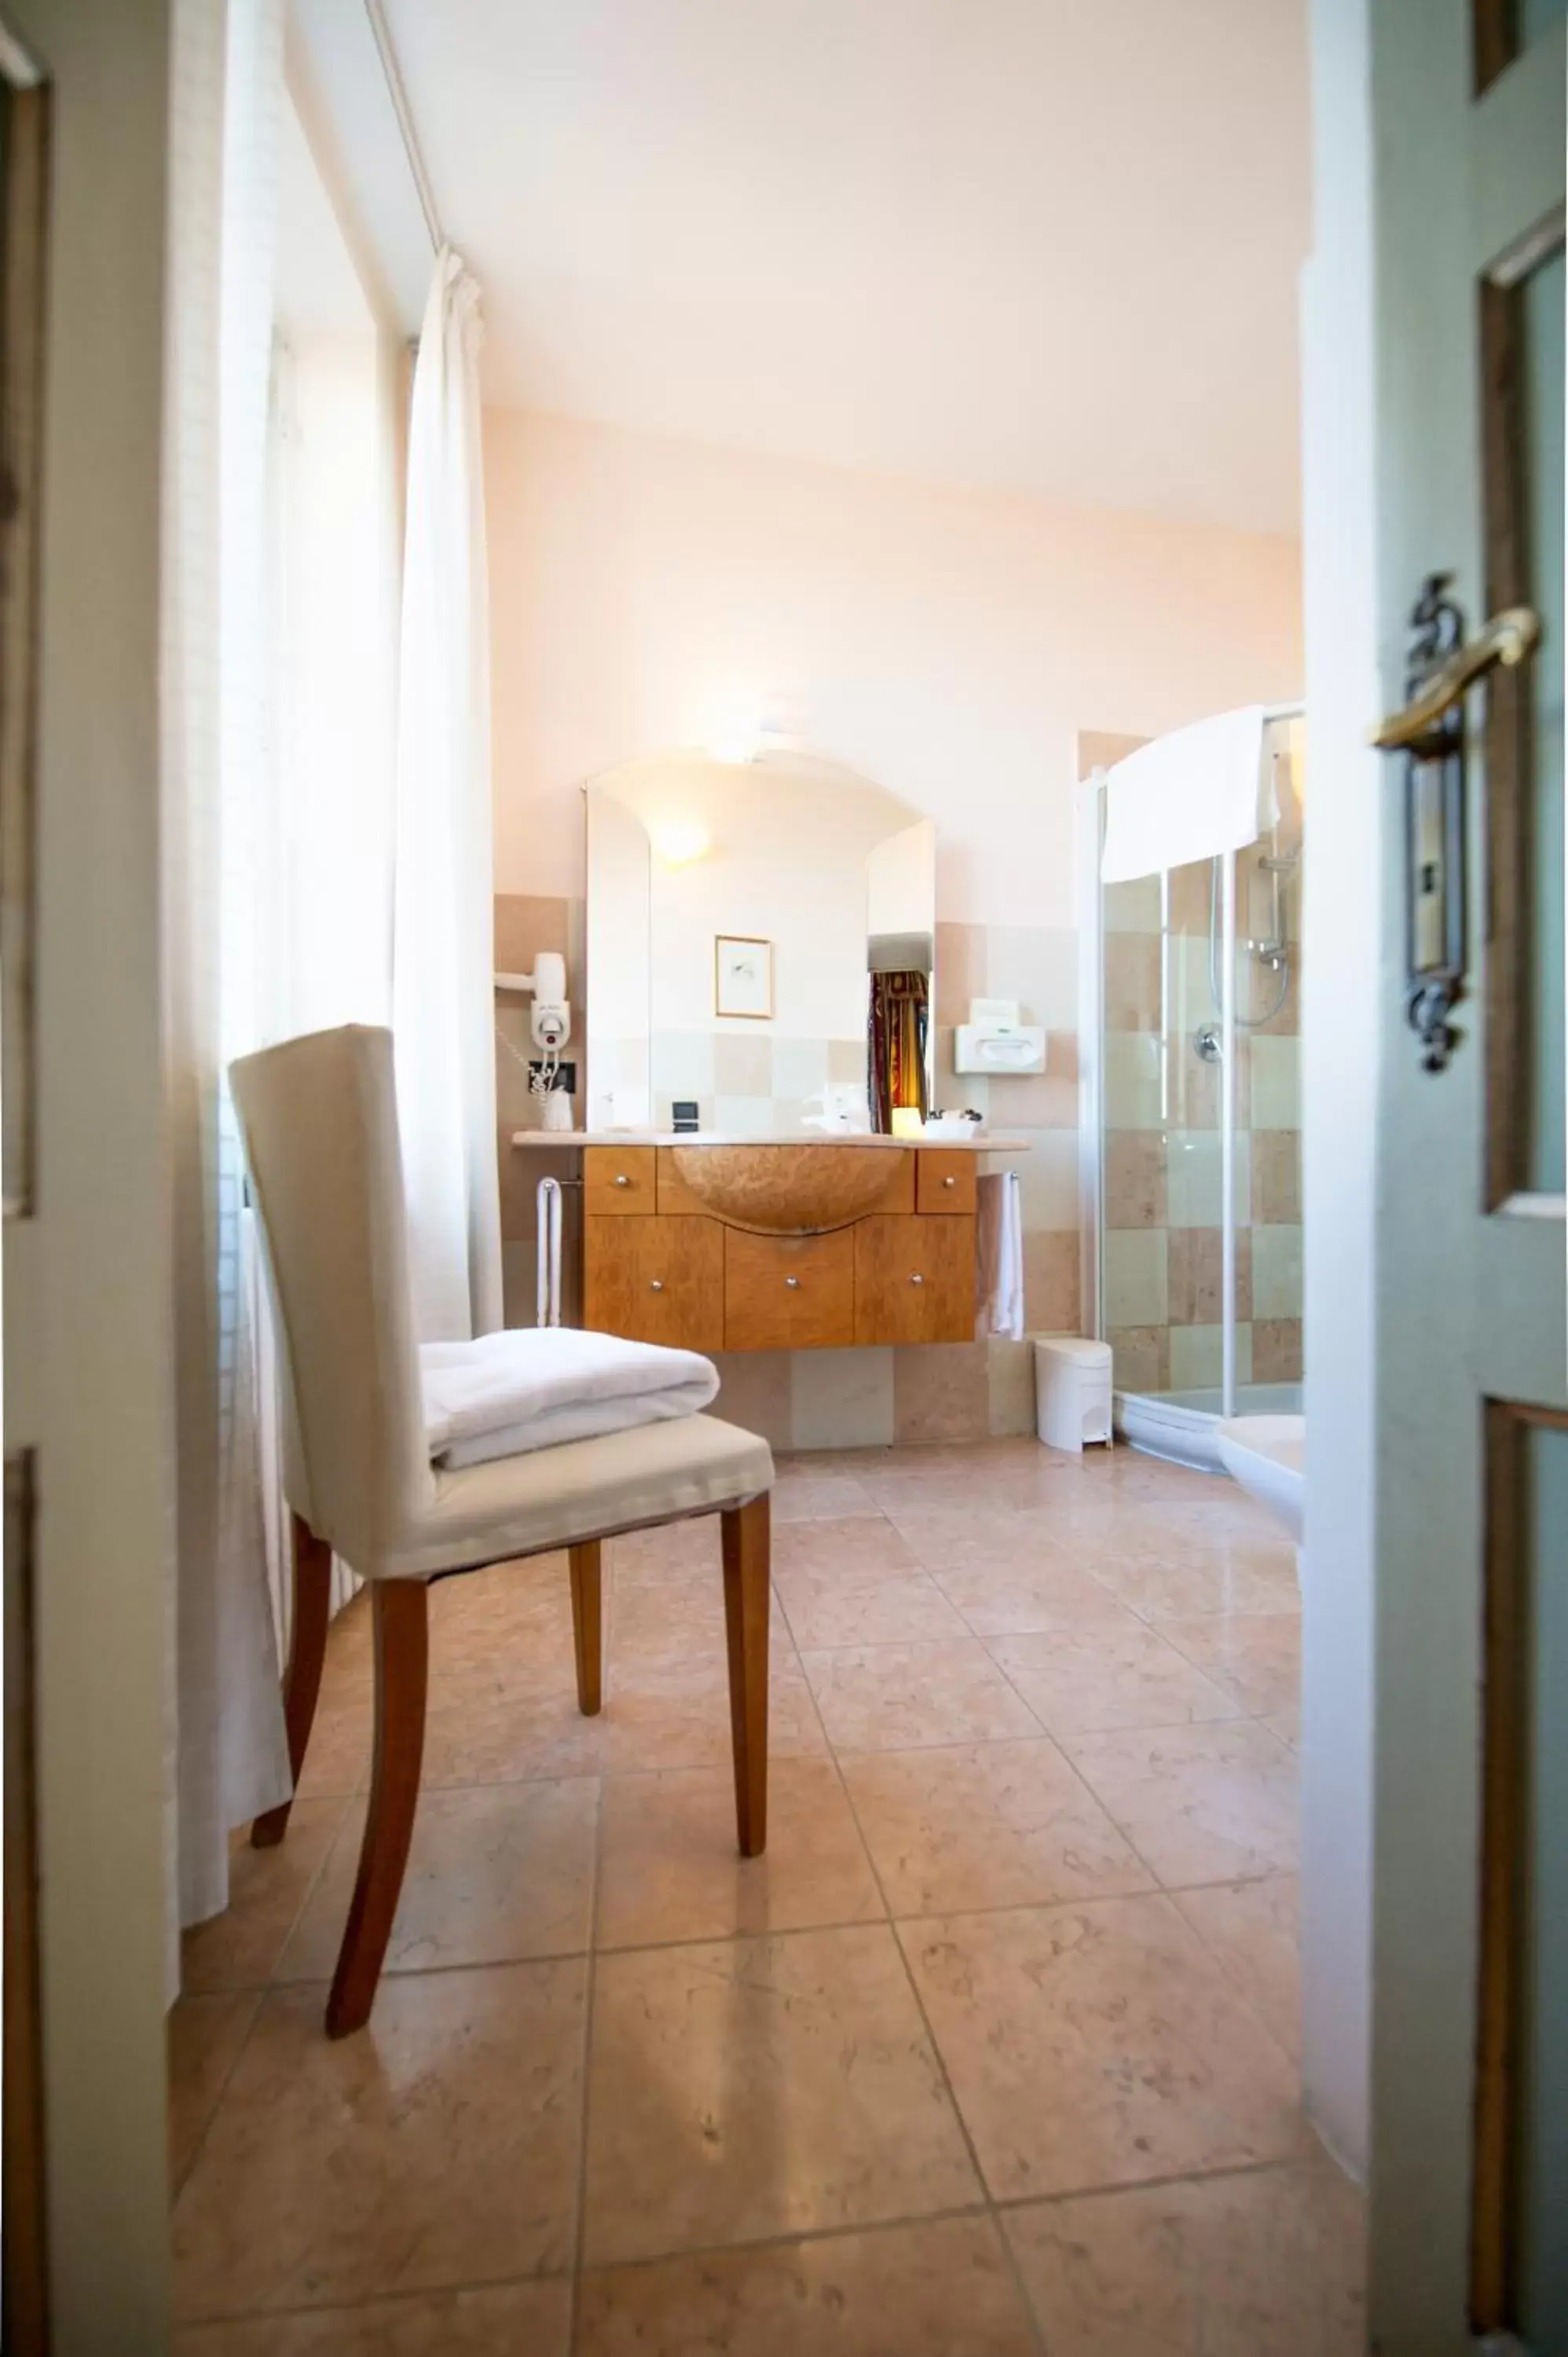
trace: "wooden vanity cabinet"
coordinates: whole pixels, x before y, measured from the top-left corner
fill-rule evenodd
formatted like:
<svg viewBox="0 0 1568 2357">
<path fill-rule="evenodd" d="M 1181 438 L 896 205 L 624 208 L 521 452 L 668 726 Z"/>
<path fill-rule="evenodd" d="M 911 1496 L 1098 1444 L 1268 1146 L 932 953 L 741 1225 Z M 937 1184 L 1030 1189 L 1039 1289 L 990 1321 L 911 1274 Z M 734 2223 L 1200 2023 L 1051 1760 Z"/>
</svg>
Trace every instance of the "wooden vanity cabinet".
<svg viewBox="0 0 1568 2357">
<path fill-rule="evenodd" d="M 973 1340 L 975 1325 L 975 1221 L 971 1217 L 917 1214 L 913 1216 L 869 1217 L 854 1227 L 855 1343 L 862 1344 L 909 1344 Z"/>
<path fill-rule="evenodd" d="M 646 1215 L 632 1217 L 589 1210 L 585 1218 L 585 1325 L 589 1329 L 709 1354 L 725 1348 L 725 1229 L 711 1219 Z"/>
<path fill-rule="evenodd" d="M 759 1232 L 710 1214 L 676 1168 L 670 1148 L 633 1145 L 587 1147 L 584 1156 L 584 1319 L 588 1328 L 704 1352 L 945 1342 L 972 1340 L 975 1316 L 976 1166 L 972 1151 L 932 1148 L 887 1157 L 889 1181 L 873 1211 L 843 1227 L 807 1234 Z"/>
</svg>

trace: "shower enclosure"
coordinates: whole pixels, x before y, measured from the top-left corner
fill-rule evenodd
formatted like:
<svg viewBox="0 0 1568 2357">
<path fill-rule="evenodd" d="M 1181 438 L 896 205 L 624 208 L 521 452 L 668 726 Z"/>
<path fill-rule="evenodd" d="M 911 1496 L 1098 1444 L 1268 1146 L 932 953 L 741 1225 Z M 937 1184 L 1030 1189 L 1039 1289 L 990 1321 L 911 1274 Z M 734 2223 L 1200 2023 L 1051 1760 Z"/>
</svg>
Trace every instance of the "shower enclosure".
<svg viewBox="0 0 1568 2357">
<path fill-rule="evenodd" d="M 1303 1358 L 1301 1144 L 1298 1045 L 1301 957 L 1301 722 L 1283 716 L 1268 724 L 1264 758 L 1273 763 L 1280 822 L 1242 851 L 1126 883 L 1100 885 L 1099 1332 L 1112 1344 L 1119 1429 L 1139 1446 L 1198 1465 L 1217 1465 L 1216 1427 L 1220 1415 L 1299 1412 Z"/>
</svg>

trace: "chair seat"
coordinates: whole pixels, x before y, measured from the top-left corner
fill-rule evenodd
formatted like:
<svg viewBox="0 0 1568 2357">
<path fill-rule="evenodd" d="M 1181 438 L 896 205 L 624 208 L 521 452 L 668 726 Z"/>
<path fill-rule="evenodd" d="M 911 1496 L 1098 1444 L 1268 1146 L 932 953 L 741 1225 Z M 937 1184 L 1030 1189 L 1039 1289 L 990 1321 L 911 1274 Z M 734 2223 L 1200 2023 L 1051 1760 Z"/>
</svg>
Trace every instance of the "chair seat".
<svg viewBox="0 0 1568 2357">
<path fill-rule="evenodd" d="M 369 1577 L 418 1577 L 570 1544 L 620 1530 L 720 1510 L 771 1489 L 773 1460 L 766 1440 L 714 1417 L 696 1415 L 484 1463 L 455 1472 L 434 1469 L 434 1496 L 406 1545 L 383 1560 L 352 1566 Z"/>
</svg>

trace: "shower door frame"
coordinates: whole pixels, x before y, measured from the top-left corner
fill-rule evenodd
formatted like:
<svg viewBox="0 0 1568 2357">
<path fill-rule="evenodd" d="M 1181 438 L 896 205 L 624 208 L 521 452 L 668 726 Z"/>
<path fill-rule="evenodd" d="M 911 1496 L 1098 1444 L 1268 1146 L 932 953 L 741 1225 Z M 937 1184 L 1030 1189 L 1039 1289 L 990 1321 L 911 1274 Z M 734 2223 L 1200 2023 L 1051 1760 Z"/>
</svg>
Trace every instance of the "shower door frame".
<svg viewBox="0 0 1568 2357">
<path fill-rule="evenodd" d="M 1105 1213 L 1104 1192 L 1104 922 L 1101 868 L 1104 837 L 1106 769 L 1098 763 L 1077 787 L 1075 804 L 1075 890 L 1078 921 L 1079 1038 L 1079 1179 L 1081 1300 L 1092 1315 L 1093 1338 L 1106 1340 L 1103 1296 Z M 1219 1110 L 1221 1211 L 1221 1418 L 1236 1414 L 1236 1168 L 1235 965 L 1237 851 L 1221 856 L 1220 1105 Z M 1168 1002 L 1168 876 L 1162 875 L 1162 1016 Z M 1305 718 L 1305 703 L 1299 700 L 1263 706 L 1263 727 Z M 1133 1393 L 1140 1399 L 1169 1396 L 1167 1393 Z"/>
</svg>

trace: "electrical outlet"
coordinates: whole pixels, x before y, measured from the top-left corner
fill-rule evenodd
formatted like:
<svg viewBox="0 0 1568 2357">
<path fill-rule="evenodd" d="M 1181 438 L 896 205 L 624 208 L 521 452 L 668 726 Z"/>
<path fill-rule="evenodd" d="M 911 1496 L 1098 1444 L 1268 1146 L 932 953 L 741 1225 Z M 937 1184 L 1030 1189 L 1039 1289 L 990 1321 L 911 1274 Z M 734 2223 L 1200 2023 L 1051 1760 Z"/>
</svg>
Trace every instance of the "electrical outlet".
<svg viewBox="0 0 1568 2357">
<path fill-rule="evenodd" d="M 552 1085 L 553 1091 L 575 1095 L 576 1092 L 576 1069 L 575 1061 L 564 1061 L 556 1067 Z M 546 1071 L 542 1060 L 530 1060 L 529 1070 L 531 1082 Z"/>
</svg>

